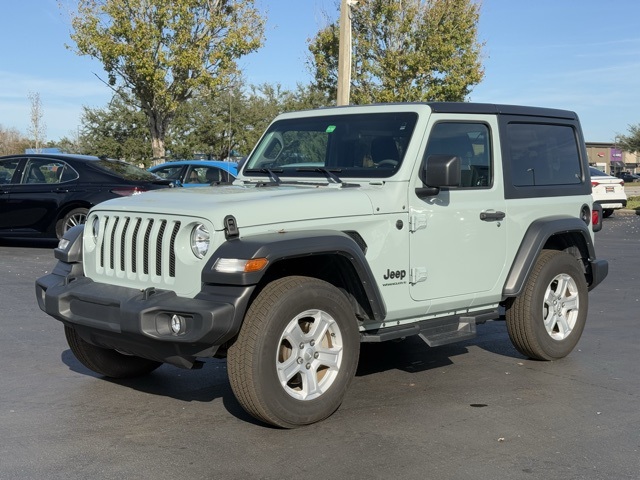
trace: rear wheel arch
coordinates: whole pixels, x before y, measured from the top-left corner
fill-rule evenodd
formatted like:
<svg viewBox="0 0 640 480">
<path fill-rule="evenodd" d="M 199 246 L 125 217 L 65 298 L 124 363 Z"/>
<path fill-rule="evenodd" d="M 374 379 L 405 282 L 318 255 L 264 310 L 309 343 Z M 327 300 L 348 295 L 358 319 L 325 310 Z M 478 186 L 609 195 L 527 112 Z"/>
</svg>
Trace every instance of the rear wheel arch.
<svg viewBox="0 0 640 480">
<path fill-rule="evenodd" d="M 564 251 L 571 254 L 581 262 L 587 283 L 591 283 L 591 277 L 588 267 L 588 260 L 595 258 L 595 249 L 587 225 L 578 218 L 564 218 L 541 219 L 531 224 L 524 236 L 514 260 L 503 289 L 503 298 L 510 298 L 518 296 L 522 290 L 536 262 L 543 250 L 551 250 Z"/>
</svg>

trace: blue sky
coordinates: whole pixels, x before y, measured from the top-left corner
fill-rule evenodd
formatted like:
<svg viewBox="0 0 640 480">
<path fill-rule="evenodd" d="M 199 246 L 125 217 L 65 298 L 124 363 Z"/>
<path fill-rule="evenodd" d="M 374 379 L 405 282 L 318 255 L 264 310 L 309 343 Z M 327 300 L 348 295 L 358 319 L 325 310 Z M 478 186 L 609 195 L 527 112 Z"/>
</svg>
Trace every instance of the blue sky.
<svg viewBox="0 0 640 480">
<path fill-rule="evenodd" d="M 485 42 L 483 57 L 486 79 L 471 92 L 470 99 L 479 102 L 520 104 L 570 109 L 579 113 L 587 141 L 613 141 L 617 133 L 627 134 L 629 125 L 640 123 L 640 30 L 636 27 L 640 16 L 640 0 L 536 0 L 482 0 L 479 39 Z M 112 93 L 97 77 L 105 78 L 101 64 L 87 57 L 78 57 L 64 46 L 70 42 L 68 16 L 60 9 L 56 0 L 1 0 L 0 43 L 3 47 L 0 57 L 0 125 L 5 128 L 15 128 L 26 135 L 29 125 L 29 92 L 39 92 L 42 103 L 47 140 L 74 135 L 77 130 L 83 105 L 93 108 L 106 106 Z M 327 23 L 327 16 L 336 17 L 338 0 L 257 0 L 258 8 L 267 11 L 266 44 L 260 51 L 240 60 L 248 83 L 278 82 L 288 88 L 312 80 L 306 66 L 308 39 Z M 72 6 L 74 0 L 62 0 Z"/>
</svg>

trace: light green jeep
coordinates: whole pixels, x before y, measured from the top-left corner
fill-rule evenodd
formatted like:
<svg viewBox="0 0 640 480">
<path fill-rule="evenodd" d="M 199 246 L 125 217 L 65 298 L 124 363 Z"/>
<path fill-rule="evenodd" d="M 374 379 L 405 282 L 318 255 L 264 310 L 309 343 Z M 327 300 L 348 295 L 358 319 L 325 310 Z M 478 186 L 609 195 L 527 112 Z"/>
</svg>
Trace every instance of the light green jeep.
<svg viewBox="0 0 640 480">
<path fill-rule="evenodd" d="M 54 252 L 59 261 L 54 271 L 36 281 L 39 307 L 63 323 L 70 348 L 84 366 L 107 377 L 131 377 L 149 373 L 164 363 L 197 369 L 207 357 L 227 356 L 228 374 L 236 398 L 251 415 L 275 426 L 294 427 L 323 420 L 338 408 L 357 369 L 360 342 L 380 342 L 418 335 L 431 347 L 474 337 L 477 325 L 505 314 L 508 333 L 517 350 L 530 358 L 552 360 L 568 355 L 579 340 L 587 317 L 588 292 L 607 276 L 608 262 L 595 259 L 593 232 L 601 227 L 601 209 L 593 206 L 587 157 L 577 115 L 569 111 L 501 105 L 458 103 L 422 103 L 333 108 L 280 115 L 270 126 L 245 163 L 234 185 L 226 187 L 162 190 L 105 202 L 91 209 L 86 225 L 71 229 Z"/>
</svg>

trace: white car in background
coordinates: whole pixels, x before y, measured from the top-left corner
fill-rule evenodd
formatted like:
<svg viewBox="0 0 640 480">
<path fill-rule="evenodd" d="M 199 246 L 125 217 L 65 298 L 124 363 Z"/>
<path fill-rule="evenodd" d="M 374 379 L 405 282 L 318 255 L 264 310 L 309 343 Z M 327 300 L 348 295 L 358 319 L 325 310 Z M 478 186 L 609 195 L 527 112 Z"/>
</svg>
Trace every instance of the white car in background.
<svg viewBox="0 0 640 480">
<path fill-rule="evenodd" d="M 612 215 L 614 210 L 624 208 L 627 204 L 627 196 L 624 190 L 624 182 L 622 179 L 609 175 L 594 167 L 590 167 L 590 171 L 592 190 L 592 194 L 594 201 L 602 206 L 603 210 L 603 217 L 608 217 Z"/>
</svg>

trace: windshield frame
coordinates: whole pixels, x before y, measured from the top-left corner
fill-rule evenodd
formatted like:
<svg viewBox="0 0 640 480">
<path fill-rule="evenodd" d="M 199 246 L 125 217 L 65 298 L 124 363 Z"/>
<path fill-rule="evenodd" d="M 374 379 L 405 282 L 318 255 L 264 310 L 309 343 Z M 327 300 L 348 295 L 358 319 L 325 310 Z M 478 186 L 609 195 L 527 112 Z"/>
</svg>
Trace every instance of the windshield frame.
<svg viewBox="0 0 640 480">
<path fill-rule="evenodd" d="M 414 111 L 395 111 L 355 113 L 343 113 L 293 118 L 283 118 L 272 123 L 258 143 L 242 168 L 242 173 L 246 176 L 268 177 L 274 172 L 280 177 L 312 178 L 316 180 L 329 172 L 340 178 L 387 178 L 393 176 L 400 169 L 420 116 Z"/>
</svg>

